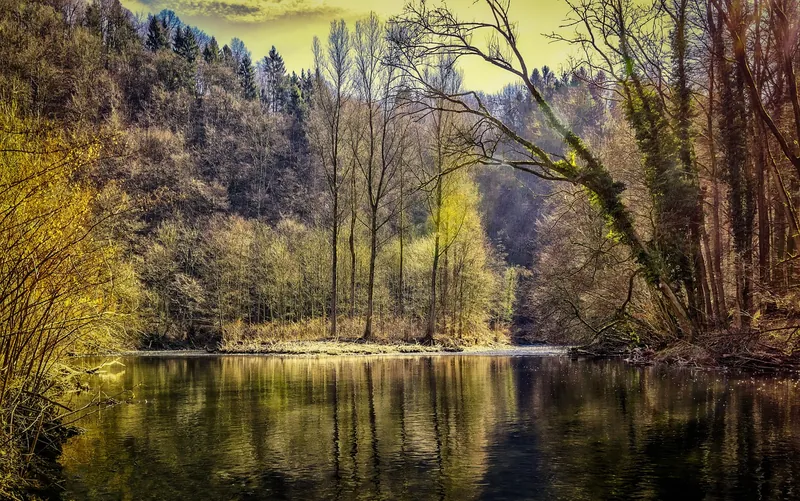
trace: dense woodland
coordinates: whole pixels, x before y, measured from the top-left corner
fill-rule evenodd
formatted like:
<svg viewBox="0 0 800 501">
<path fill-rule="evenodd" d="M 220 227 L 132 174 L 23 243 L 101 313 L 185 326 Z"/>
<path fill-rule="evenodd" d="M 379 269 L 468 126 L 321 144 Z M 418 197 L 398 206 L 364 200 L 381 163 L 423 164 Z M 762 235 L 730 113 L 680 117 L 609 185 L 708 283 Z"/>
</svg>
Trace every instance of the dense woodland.
<svg viewBox="0 0 800 501">
<path fill-rule="evenodd" d="M 384 21 L 372 15 L 350 25 L 333 20 L 329 34 L 309 42 L 315 68 L 290 74 L 276 46 L 257 62 L 241 40 L 222 41 L 182 22 L 171 10 L 144 17 L 131 14 L 115 0 L 0 0 L 0 398 L 3 415 L 3 475 L 22 464 L 25 454 L 58 448 L 51 422 L 66 411 L 52 400 L 67 384 L 66 355 L 117 347 L 222 347 L 233 351 L 276 340 L 324 339 L 412 341 L 461 345 L 516 337 L 592 345 L 591 350 L 656 349 L 672 360 L 722 361 L 764 368 L 796 364 L 800 162 L 800 8 L 795 0 L 653 0 L 582 0 L 569 3 L 571 18 L 550 37 L 573 48 L 577 56 L 555 71 L 518 50 L 513 7 L 507 0 L 484 0 L 478 21 L 460 19 L 444 6 L 413 1 L 399 17 Z M 513 76 L 515 83 L 492 95 L 465 89 L 458 63 L 462 57 L 478 57 Z"/>
</svg>

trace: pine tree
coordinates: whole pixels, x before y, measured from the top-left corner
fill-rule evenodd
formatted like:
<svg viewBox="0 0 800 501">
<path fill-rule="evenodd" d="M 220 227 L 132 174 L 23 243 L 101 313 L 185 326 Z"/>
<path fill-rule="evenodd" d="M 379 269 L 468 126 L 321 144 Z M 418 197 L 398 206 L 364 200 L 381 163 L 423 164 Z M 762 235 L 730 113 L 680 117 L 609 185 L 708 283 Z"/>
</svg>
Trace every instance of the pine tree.
<svg viewBox="0 0 800 501">
<path fill-rule="evenodd" d="M 179 28 L 179 29 L 175 30 L 175 34 L 173 38 L 173 51 L 178 54 L 184 44 L 184 34 L 183 30 Z"/>
<path fill-rule="evenodd" d="M 221 50 L 221 58 L 222 62 L 230 67 L 238 70 L 238 66 L 235 61 L 231 49 L 226 43 Z"/>
<path fill-rule="evenodd" d="M 310 104 L 305 98 L 302 87 L 303 83 L 302 78 L 293 73 L 288 80 L 287 98 L 286 102 L 285 111 L 293 119 L 291 123 L 289 136 L 293 157 L 296 157 L 298 152 L 305 151 L 307 144 L 305 132 L 305 124 L 308 114 Z"/>
<path fill-rule="evenodd" d="M 148 49 L 153 52 L 156 52 L 169 46 L 169 42 L 166 35 L 167 31 L 166 28 L 160 20 L 155 16 L 151 16 L 149 21 L 147 37 L 145 44 Z"/>
<path fill-rule="evenodd" d="M 83 24 L 91 32 L 99 36 L 102 36 L 102 22 L 103 24 L 102 14 L 98 3 L 92 2 L 87 5 L 85 11 Z"/>
<path fill-rule="evenodd" d="M 185 28 L 176 30 L 174 42 L 174 50 L 177 54 L 191 63 L 195 62 L 199 54 L 199 48 L 194 33 L 190 27 L 186 26 Z"/>
<path fill-rule="evenodd" d="M 269 109 L 273 112 L 279 112 L 285 105 L 286 80 L 285 75 L 286 71 L 284 62 L 282 57 L 277 51 L 275 46 L 272 46 L 267 57 L 266 55 L 263 63 L 266 76 Z"/>
<path fill-rule="evenodd" d="M 243 97 L 248 100 L 254 100 L 258 95 L 258 90 L 256 85 L 255 72 L 249 56 L 245 54 L 239 67 L 238 73 L 243 91 Z"/>
<path fill-rule="evenodd" d="M 216 40 L 213 36 L 207 45 L 205 47 L 203 51 L 203 58 L 207 63 L 212 64 L 220 60 L 220 50 Z"/>
<path fill-rule="evenodd" d="M 314 87 L 313 75 L 310 69 L 309 71 L 301 70 L 301 82 L 300 86 L 302 93 L 303 99 L 308 107 L 310 105 L 313 91 Z"/>
</svg>

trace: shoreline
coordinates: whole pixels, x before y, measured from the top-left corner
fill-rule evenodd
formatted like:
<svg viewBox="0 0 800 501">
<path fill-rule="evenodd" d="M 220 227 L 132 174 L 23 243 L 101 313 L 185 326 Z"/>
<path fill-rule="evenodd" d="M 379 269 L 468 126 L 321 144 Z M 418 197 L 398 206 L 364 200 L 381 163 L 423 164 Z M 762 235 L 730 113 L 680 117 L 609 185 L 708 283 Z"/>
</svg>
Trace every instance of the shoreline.
<svg viewBox="0 0 800 501">
<path fill-rule="evenodd" d="M 303 358 L 351 357 L 465 356 L 565 356 L 569 354 L 569 346 L 543 345 L 529 346 L 525 345 L 479 346 L 452 349 L 440 346 L 410 345 L 397 345 L 321 342 L 312 343 L 288 342 L 275 346 L 266 346 L 258 350 L 216 350 L 212 351 L 200 349 L 132 350 L 101 353 L 75 354 L 72 358 L 110 357 L 196 358 L 201 357 L 242 356 L 261 356 Z"/>
<path fill-rule="evenodd" d="M 567 356 L 571 358 L 602 359 L 619 359 L 628 365 L 636 367 L 660 365 L 667 367 L 679 367 L 703 370 L 740 370 L 757 373 L 800 372 L 797 367 L 787 366 L 773 367 L 740 365 L 716 359 L 675 356 L 669 349 L 657 351 L 636 349 L 628 351 L 612 350 L 595 352 L 575 346 L 542 344 L 538 345 L 508 345 L 504 344 L 449 347 L 440 345 L 361 343 L 353 341 L 286 341 L 281 342 L 236 346 L 214 350 L 191 348 L 183 348 L 148 350 L 122 350 L 103 353 L 83 353 L 70 355 L 71 359 L 124 357 L 165 358 L 256 357 L 297 358 L 375 358 L 384 357 L 401 358 L 424 357 L 473 356 L 538 357 Z"/>
</svg>

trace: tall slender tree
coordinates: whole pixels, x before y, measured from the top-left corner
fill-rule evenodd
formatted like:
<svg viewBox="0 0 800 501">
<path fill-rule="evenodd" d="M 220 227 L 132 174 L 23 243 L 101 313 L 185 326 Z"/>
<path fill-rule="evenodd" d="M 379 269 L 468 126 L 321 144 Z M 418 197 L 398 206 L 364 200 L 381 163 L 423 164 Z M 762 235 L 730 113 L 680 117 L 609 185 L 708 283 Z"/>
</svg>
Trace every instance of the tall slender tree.
<svg viewBox="0 0 800 501">
<path fill-rule="evenodd" d="M 390 48 L 385 41 L 385 28 L 374 12 L 368 18 L 358 21 L 353 36 L 355 76 L 355 85 L 363 113 L 358 121 L 364 131 L 365 145 L 362 151 L 354 150 L 354 158 L 364 182 L 367 208 L 370 249 L 368 270 L 367 301 L 363 338 L 368 341 L 374 337 L 373 327 L 376 263 L 381 242 L 379 233 L 394 215 L 386 199 L 397 189 L 398 173 L 402 155 L 404 134 L 399 111 L 399 100 L 396 94 L 399 82 L 399 72 L 391 60 Z"/>
<path fill-rule="evenodd" d="M 314 98 L 315 118 L 312 125 L 312 133 L 315 137 L 313 142 L 325 172 L 326 185 L 331 205 L 329 217 L 330 231 L 331 264 L 330 333 L 332 338 L 338 339 L 337 321 L 338 317 L 338 246 L 341 215 L 340 200 L 343 180 L 342 161 L 342 144 L 343 118 L 347 103 L 352 63 L 349 31 L 343 19 L 331 23 L 327 47 L 323 48 L 318 38 L 314 38 L 315 81 Z"/>
<path fill-rule="evenodd" d="M 269 111 L 276 113 L 283 110 L 286 105 L 286 95 L 287 91 L 286 72 L 285 64 L 282 57 L 278 52 L 274 46 L 272 46 L 267 56 L 264 57 L 262 63 L 265 79 L 265 85 L 262 89 L 263 99 Z"/>
<path fill-rule="evenodd" d="M 255 100 L 258 96 L 258 91 L 256 83 L 255 71 L 251 61 L 249 55 L 245 54 L 242 59 L 238 71 L 238 75 L 240 82 L 243 97 L 249 101 Z"/>
</svg>

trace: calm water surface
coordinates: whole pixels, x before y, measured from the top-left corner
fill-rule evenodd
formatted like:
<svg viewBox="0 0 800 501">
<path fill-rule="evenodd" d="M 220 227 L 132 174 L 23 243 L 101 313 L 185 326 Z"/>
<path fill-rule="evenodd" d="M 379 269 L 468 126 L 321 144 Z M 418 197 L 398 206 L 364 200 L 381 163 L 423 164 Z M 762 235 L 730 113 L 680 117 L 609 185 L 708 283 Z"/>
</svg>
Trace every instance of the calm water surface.
<svg viewBox="0 0 800 501">
<path fill-rule="evenodd" d="M 635 368 L 619 362 L 574 361 L 561 357 L 453 356 L 432 357 L 312 359 L 238 356 L 184 358 L 126 358 L 89 382 L 109 394 L 135 387 L 133 402 L 104 410 L 81 421 L 86 433 L 69 441 L 62 457 L 68 499 L 192 500 L 297 499 L 554 499 L 577 500 L 618 499 L 768 499 L 800 499 L 800 407 L 796 378 L 761 378 L 661 368 Z"/>
</svg>

